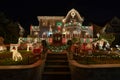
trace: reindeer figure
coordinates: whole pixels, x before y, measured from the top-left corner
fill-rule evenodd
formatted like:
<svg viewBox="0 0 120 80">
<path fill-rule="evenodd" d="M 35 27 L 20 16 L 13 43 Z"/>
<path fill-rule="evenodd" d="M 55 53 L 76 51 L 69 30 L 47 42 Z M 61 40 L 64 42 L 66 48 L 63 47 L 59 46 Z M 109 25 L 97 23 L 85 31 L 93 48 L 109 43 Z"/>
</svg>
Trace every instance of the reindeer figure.
<svg viewBox="0 0 120 80">
<path fill-rule="evenodd" d="M 23 59 L 21 54 L 14 48 L 11 50 L 12 54 L 12 59 L 15 61 L 22 60 Z"/>
<path fill-rule="evenodd" d="M 120 46 L 118 45 L 116 45 L 117 50 L 119 50 L 120 52 Z"/>
</svg>

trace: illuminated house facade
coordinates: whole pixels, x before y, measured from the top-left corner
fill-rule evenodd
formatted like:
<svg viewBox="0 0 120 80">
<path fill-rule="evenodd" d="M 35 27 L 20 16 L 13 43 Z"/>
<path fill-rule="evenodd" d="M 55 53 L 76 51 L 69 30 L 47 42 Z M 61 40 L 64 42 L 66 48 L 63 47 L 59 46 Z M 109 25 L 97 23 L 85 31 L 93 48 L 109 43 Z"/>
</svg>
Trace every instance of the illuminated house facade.
<svg viewBox="0 0 120 80">
<path fill-rule="evenodd" d="M 83 16 L 82 18 L 81 16 L 77 10 L 73 9 L 71 9 L 67 14 L 66 16 L 39 16 L 37 17 L 39 22 L 39 26 L 31 26 L 30 33 L 30 35 L 39 36 L 37 37 L 44 38 L 53 38 L 53 41 L 58 41 L 58 42 L 62 41 L 63 37 L 64 38 L 67 40 L 69 40 L 73 38 L 79 38 L 79 41 L 80 39 L 83 44 L 84 42 L 87 43 L 92 41 L 93 37 L 93 28 L 92 24 L 91 26 L 84 26 L 83 24 L 84 20 Z"/>
</svg>

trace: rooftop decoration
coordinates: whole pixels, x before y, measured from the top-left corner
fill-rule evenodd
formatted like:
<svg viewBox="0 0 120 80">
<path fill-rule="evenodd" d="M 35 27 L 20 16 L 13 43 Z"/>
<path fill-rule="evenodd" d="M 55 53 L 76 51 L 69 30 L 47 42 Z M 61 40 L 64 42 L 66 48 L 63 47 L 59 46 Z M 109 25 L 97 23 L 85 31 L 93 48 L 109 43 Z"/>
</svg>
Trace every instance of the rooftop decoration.
<svg viewBox="0 0 120 80">
<path fill-rule="evenodd" d="M 74 9 L 71 9 L 68 13 L 64 20 L 66 22 L 70 16 L 73 18 L 77 17 L 79 22 L 81 22 L 81 24 L 84 20 L 80 15 L 78 11 Z"/>
</svg>

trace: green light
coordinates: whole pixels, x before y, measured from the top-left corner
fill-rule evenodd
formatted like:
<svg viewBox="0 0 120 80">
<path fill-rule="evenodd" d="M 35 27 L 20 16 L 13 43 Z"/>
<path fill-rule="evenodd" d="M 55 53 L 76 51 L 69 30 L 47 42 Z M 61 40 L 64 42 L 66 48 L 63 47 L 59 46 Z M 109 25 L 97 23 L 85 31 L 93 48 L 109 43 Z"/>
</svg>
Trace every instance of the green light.
<svg viewBox="0 0 120 80">
<path fill-rule="evenodd" d="M 57 25 L 58 26 L 62 26 L 62 22 L 57 22 L 56 26 Z"/>
</svg>

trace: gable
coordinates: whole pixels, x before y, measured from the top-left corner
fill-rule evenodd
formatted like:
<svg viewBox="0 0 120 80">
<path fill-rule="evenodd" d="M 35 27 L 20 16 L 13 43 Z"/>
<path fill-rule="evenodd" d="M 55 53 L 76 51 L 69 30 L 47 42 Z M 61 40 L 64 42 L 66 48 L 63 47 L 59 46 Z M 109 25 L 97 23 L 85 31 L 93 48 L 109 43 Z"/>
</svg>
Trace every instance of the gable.
<svg viewBox="0 0 120 80">
<path fill-rule="evenodd" d="M 119 26 L 120 24 L 120 19 L 118 17 L 114 17 L 110 22 L 111 26 Z"/>
<path fill-rule="evenodd" d="M 73 21 L 82 23 L 84 20 L 80 15 L 77 10 L 73 9 L 71 9 L 68 13 L 64 20 L 65 22 L 69 22 L 73 20 Z"/>
</svg>

